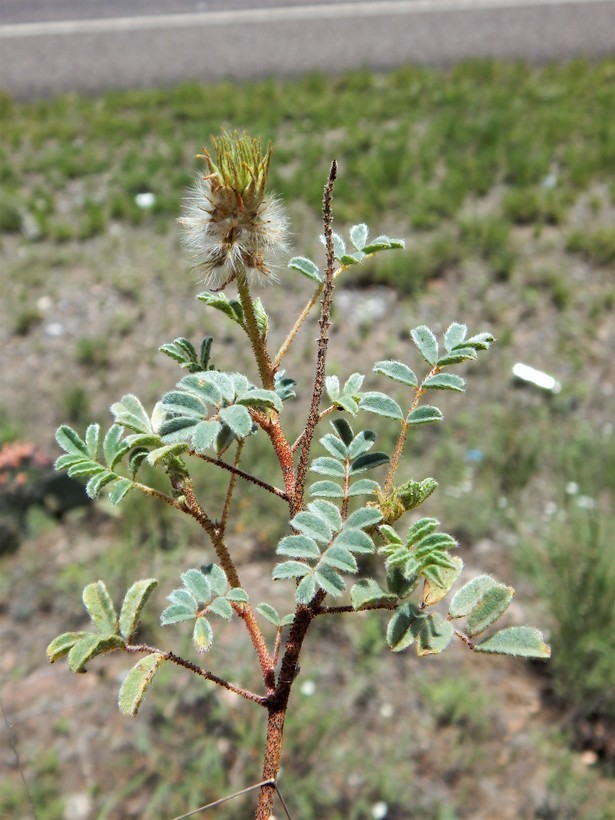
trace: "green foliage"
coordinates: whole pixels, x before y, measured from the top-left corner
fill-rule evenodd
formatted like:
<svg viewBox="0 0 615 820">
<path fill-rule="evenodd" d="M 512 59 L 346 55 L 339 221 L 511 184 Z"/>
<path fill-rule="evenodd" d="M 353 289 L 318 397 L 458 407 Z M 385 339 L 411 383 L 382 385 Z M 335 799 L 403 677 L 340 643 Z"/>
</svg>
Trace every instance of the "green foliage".
<svg viewBox="0 0 615 820">
<path fill-rule="evenodd" d="M 336 598 L 344 592 L 347 584 L 341 573 L 357 573 L 359 569 L 356 556 L 375 552 L 374 541 L 366 531 L 381 520 L 382 514 L 377 508 L 365 506 L 355 510 L 344 522 L 336 505 L 326 500 L 316 500 L 307 505 L 307 511 L 298 513 L 289 523 L 298 534 L 284 537 L 278 544 L 276 554 L 296 560 L 284 561 L 276 566 L 272 575 L 273 580 L 300 578 L 295 597 L 298 604 L 309 604 L 319 588 Z M 334 459 L 318 459 L 336 464 L 341 463 Z"/>
<path fill-rule="evenodd" d="M 133 481 L 123 478 L 112 469 L 130 449 L 128 442 L 121 439 L 121 430 L 115 424 L 109 429 L 102 443 L 105 462 L 104 466 L 98 459 L 100 444 L 100 427 L 96 423 L 87 427 L 85 440 L 82 440 L 76 432 L 66 425 L 61 426 L 56 433 L 56 441 L 67 453 L 56 460 L 56 469 L 61 470 L 66 469 L 70 477 L 90 477 L 85 487 L 89 498 L 96 499 L 105 486 L 113 484 L 108 496 L 114 504 L 118 504 L 133 487 Z"/>
<path fill-rule="evenodd" d="M 552 521 L 544 537 L 528 540 L 524 549 L 523 566 L 536 588 L 537 593 L 546 604 L 550 619 L 550 637 L 553 647 L 553 657 L 550 667 L 553 688 L 557 696 L 579 715 L 591 714 L 615 716 L 615 695 L 612 688 L 615 677 L 615 611 L 613 605 L 615 593 L 615 567 L 612 537 L 614 519 L 612 514 L 579 508 L 572 498 L 565 508 L 565 517 Z M 592 450 L 585 450 L 584 457 L 589 458 Z"/>
<path fill-rule="evenodd" d="M 209 336 L 203 339 L 198 354 L 191 342 L 183 337 L 179 337 L 173 342 L 161 346 L 159 350 L 180 364 L 182 368 L 187 369 L 190 373 L 194 373 L 214 369 L 210 362 L 211 346 L 213 341 L 213 337 Z"/>
<path fill-rule="evenodd" d="M 120 688 L 118 703 L 120 712 L 125 715 L 133 717 L 137 714 L 146 693 L 163 661 L 163 656 L 158 653 L 151 653 L 143 658 L 129 671 Z"/>
<path fill-rule="evenodd" d="M 183 335 L 160 349 L 189 373 L 163 394 L 150 415 L 131 392 L 110 407 L 115 422 L 103 436 L 99 424 L 89 424 L 83 438 L 68 425 L 60 427 L 55 438 L 65 452 L 55 464 L 73 477 L 87 477 L 86 492 L 95 499 L 105 487 L 115 505 L 130 491 L 141 493 L 194 520 L 209 540 L 218 560 L 181 573 L 181 585 L 170 592 L 159 622 L 163 627 L 190 622 L 193 649 L 204 654 L 213 646 L 216 617 L 247 630 L 260 667 L 263 693 L 249 691 L 170 651 L 131 643 L 157 581 L 149 577 L 130 585 L 118 614 L 103 581 L 87 584 L 82 598 L 96 632 L 70 632 L 57 637 L 47 648 L 51 662 L 66 655 L 70 670 L 81 674 L 96 656 L 115 650 L 145 654 L 128 673 L 120 689 L 119 706 L 124 715 L 135 716 L 163 661 L 173 663 L 267 709 L 269 715 L 266 760 L 278 761 L 281 732 L 304 638 L 317 616 L 379 609 L 389 613 L 385 642 L 396 653 L 414 645 L 418 656 L 442 654 L 455 636 L 473 651 L 543 658 L 549 653 L 538 630 L 513 626 L 472 642 L 506 612 L 514 591 L 486 575 L 469 582 L 453 598 L 447 616 L 433 608 L 450 593 L 463 570 L 463 560 L 451 554 L 459 545 L 431 516 L 411 521 L 404 539 L 392 525 L 424 502 L 438 486 L 433 478 L 395 483 L 409 429 L 443 419 L 440 408 L 420 402 L 428 391 L 465 392 L 465 379 L 442 370 L 473 360 L 495 340 L 487 331 L 468 337 L 467 326 L 454 322 L 439 339 L 426 324 L 410 330 L 411 340 L 428 367 L 422 380 L 404 362 L 393 359 L 376 362 L 372 370 L 406 395 L 403 400 L 378 390 L 363 391 L 364 374 L 354 371 L 342 385 L 337 375 L 326 372 L 334 280 L 376 253 L 404 248 L 404 242 L 381 235 L 370 241 L 366 223 L 351 226 L 348 241 L 331 232 L 330 191 L 335 177 L 333 165 L 325 198 L 324 234 L 329 268 L 324 272 L 307 257 L 292 257 L 289 267 L 315 283 L 317 289 L 273 357 L 268 347 L 269 319 L 263 303 L 251 291 L 270 272 L 268 254 L 285 243 L 286 224 L 264 192 L 271 151 L 246 135 L 226 134 L 214 141 L 215 159 L 204 149 L 209 172 L 197 196 L 203 197 L 202 207 L 192 201 L 181 225 L 193 232 L 189 244 L 200 252 L 202 265 L 219 289 L 198 296 L 204 306 L 223 314 L 245 334 L 259 375 L 255 384 L 240 372 L 217 370 L 211 363 L 212 336 L 204 338 L 199 350 Z M 292 581 L 285 587 L 294 599 L 293 611 L 282 617 L 272 605 L 263 601 L 254 610 L 275 629 L 275 644 L 271 652 L 240 581 L 239 558 L 228 540 L 233 498 L 242 482 L 289 508 L 279 519 L 285 530 L 274 551 L 282 560 L 273 567 L 272 581 Z M 317 362 L 311 395 L 306 396 L 307 420 L 298 436 L 287 438 L 285 401 L 295 396 L 295 383 L 279 366 L 311 310 L 320 308 Z M 364 410 L 392 422 L 397 439 L 392 454 L 373 450 L 377 435 L 367 428 L 355 433 L 347 419 Z M 244 458 L 259 466 L 258 441 L 271 446 L 281 470 L 273 484 L 246 469 Z M 196 464 L 212 475 L 222 470 L 227 482 L 222 501 L 211 484 L 196 485 Z M 318 423 L 333 413 L 332 431 L 319 438 L 325 454 L 312 454 Z M 162 476 L 164 489 L 148 484 L 145 468 L 138 482 L 135 475 L 147 464 Z M 387 469 L 382 483 L 361 476 L 369 470 Z M 238 296 L 230 299 L 222 290 L 236 284 Z M 98 349 L 83 357 L 83 364 L 97 361 Z M 329 606 L 327 600 L 345 597 L 350 603 Z M 308 471 L 322 477 L 306 487 Z M 430 207 L 439 213 L 445 205 L 435 198 Z M 453 622 L 467 617 L 465 633 Z M 233 443 L 233 460 L 224 460 Z M 348 575 L 357 578 L 348 591 Z M 277 778 L 278 764 L 267 776 Z"/>
<path fill-rule="evenodd" d="M 244 604 L 248 602 L 248 594 L 242 589 L 237 587 L 230 589 L 226 574 L 222 568 L 214 564 L 209 564 L 197 569 L 189 569 L 181 575 L 183 586 L 172 591 L 166 598 L 171 602 L 161 614 L 160 621 L 163 626 L 194 620 L 193 633 L 193 642 L 198 651 L 207 652 L 213 643 L 213 630 L 207 616 L 213 614 L 230 621 L 234 611 L 233 604 Z"/>
<path fill-rule="evenodd" d="M 343 479 L 343 483 L 328 480 L 314 482 L 309 489 L 311 495 L 322 498 L 338 498 L 343 500 L 356 496 L 373 493 L 379 488 L 377 482 L 367 479 L 352 480 L 354 476 L 387 463 L 390 459 L 384 452 L 369 452 L 376 441 L 376 435 L 370 430 L 365 430 L 355 435 L 348 422 L 342 418 L 331 422 L 338 435 L 328 434 L 319 440 L 332 457 L 319 457 L 312 462 L 311 471 L 338 479 Z"/>
</svg>

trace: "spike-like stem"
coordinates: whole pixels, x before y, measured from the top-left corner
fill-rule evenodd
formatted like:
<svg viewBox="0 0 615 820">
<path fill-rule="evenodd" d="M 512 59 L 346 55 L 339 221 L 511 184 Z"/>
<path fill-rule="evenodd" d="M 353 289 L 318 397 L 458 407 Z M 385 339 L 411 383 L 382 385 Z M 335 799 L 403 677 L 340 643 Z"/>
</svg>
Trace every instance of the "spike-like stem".
<svg viewBox="0 0 615 820">
<path fill-rule="evenodd" d="M 309 464 L 310 451 L 314 433 L 319 417 L 319 407 L 325 383 L 325 369 L 329 338 L 328 333 L 331 322 L 331 308 L 335 268 L 335 255 L 332 237 L 332 195 L 337 172 L 337 162 L 333 160 L 323 198 L 323 224 L 326 247 L 327 264 L 319 324 L 320 328 L 313 391 L 308 417 L 302 442 L 295 489 L 295 507 L 297 511 L 302 508 L 304 487 Z"/>
</svg>

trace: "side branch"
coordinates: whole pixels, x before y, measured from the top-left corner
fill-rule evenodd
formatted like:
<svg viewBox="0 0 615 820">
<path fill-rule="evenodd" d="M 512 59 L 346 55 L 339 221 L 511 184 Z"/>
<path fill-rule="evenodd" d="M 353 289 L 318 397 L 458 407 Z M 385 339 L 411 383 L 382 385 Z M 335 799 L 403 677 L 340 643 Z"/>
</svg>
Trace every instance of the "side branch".
<svg viewBox="0 0 615 820">
<path fill-rule="evenodd" d="M 282 490 L 273 486 L 242 470 L 219 459 L 200 453 L 193 451 L 189 451 L 189 454 L 197 457 L 203 460 L 213 464 L 259 487 L 277 496 L 283 500 L 288 502 L 288 495 Z"/>
<path fill-rule="evenodd" d="M 151 654 L 155 653 L 161 655 L 164 659 L 174 663 L 246 699 L 266 707 L 266 698 L 256 694 L 248 690 L 231 683 L 220 677 L 177 655 L 170 651 L 165 652 L 157 648 L 144 644 L 138 645 L 130 645 L 126 646 L 125 651 L 135 653 L 146 653 Z"/>
<path fill-rule="evenodd" d="M 315 429 L 319 419 L 319 407 L 325 383 L 325 370 L 328 342 L 328 332 L 331 322 L 330 317 L 335 268 L 335 254 L 332 237 L 332 195 L 337 172 L 337 163 L 334 159 L 331 165 L 329 176 L 324 190 L 323 205 L 323 224 L 326 248 L 327 263 L 320 320 L 320 332 L 318 344 L 316 367 L 311 403 L 302 443 L 295 489 L 294 504 L 295 511 L 301 509 L 312 441 Z"/>
</svg>

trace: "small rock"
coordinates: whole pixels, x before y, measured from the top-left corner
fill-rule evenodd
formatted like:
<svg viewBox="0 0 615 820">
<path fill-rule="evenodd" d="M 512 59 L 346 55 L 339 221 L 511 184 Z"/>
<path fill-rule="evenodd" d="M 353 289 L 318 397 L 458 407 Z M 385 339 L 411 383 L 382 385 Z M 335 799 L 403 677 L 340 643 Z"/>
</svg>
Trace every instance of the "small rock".
<svg viewBox="0 0 615 820">
<path fill-rule="evenodd" d="M 93 804 L 90 795 L 84 792 L 80 792 L 68 796 L 64 811 L 64 820 L 85 820 L 92 816 Z"/>
</svg>

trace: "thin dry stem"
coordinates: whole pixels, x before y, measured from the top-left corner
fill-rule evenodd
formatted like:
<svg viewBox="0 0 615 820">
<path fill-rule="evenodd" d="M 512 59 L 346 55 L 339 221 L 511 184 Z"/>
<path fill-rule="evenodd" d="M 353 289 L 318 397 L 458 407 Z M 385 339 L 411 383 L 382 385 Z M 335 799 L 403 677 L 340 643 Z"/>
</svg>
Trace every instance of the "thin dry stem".
<svg viewBox="0 0 615 820">
<path fill-rule="evenodd" d="M 317 288 L 310 300 L 306 304 L 285 340 L 281 346 L 273 362 L 273 366 L 277 369 L 308 316 L 318 301 L 324 290 L 324 284 L 320 284 Z"/>
<path fill-rule="evenodd" d="M 232 498 L 236 483 L 238 466 L 241 458 L 241 454 L 245 441 L 243 439 L 238 441 L 233 468 L 226 493 L 219 525 L 219 530 L 222 535 L 225 532 Z"/>
<path fill-rule="evenodd" d="M 261 668 L 264 683 L 267 689 L 268 697 L 274 692 L 275 686 L 275 677 L 274 664 L 268 650 L 261 630 L 255 618 L 251 607 L 247 604 L 234 604 L 233 607 L 238 616 L 242 619 L 247 629 L 258 657 Z"/>
<path fill-rule="evenodd" d="M 166 652 L 154 647 L 144 644 L 137 645 L 129 645 L 125 647 L 125 651 L 133 653 L 141 652 L 151 654 L 155 653 L 161 655 L 164 659 L 176 664 L 246 699 L 256 703 L 262 706 L 266 706 L 268 702 L 266 698 L 251 691 L 233 684 L 228 681 L 177 655 L 171 651 Z"/>
<path fill-rule="evenodd" d="M 320 423 L 320 421 L 328 416 L 333 413 L 336 409 L 335 405 L 331 405 L 323 411 L 320 412 L 317 423 Z M 295 452 L 300 445 L 304 438 L 305 432 L 304 430 L 298 437 L 291 447 L 291 452 Z"/>
<path fill-rule="evenodd" d="M 288 501 L 288 496 L 284 491 L 271 485 L 252 475 L 239 469 L 235 466 L 231 465 L 224 461 L 195 451 L 189 451 L 189 455 L 193 455 L 205 461 L 215 465 L 261 488 L 285 501 Z"/>
<path fill-rule="evenodd" d="M 138 482 L 133 483 L 134 488 L 147 495 L 162 501 L 168 505 L 187 513 L 187 511 L 178 500 L 160 491 Z"/>
<path fill-rule="evenodd" d="M 424 384 L 427 379 L 439 372 L 440 368 L 435 364 L 426 377 L 415 390 L 415 395 L 412 403 L 401 424 L 401 429 L 398 437 L 393 455 L 390 461 L 383 487 L 384 494 L 390 493 L 393 487 L 395 476 L 403 451 L 408 432 L 411 426 L 405 419 L 418 405 L 421 397 L 425 391 Z"/>
</svg>

